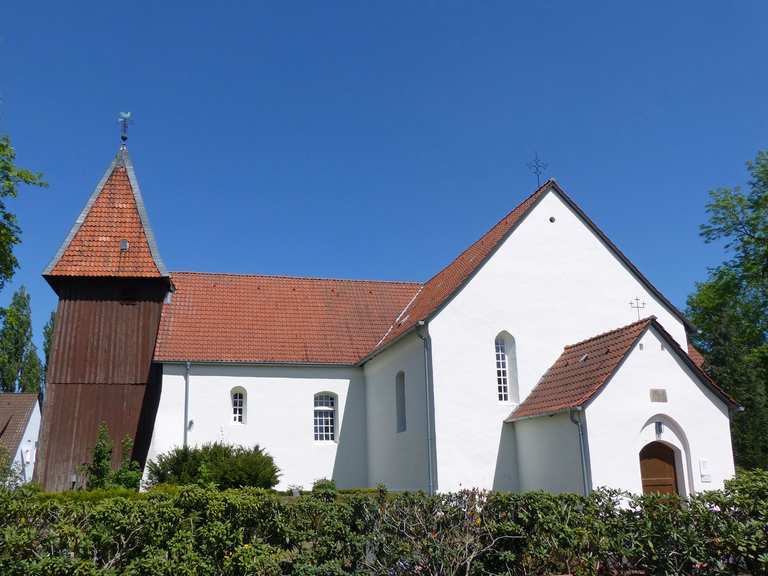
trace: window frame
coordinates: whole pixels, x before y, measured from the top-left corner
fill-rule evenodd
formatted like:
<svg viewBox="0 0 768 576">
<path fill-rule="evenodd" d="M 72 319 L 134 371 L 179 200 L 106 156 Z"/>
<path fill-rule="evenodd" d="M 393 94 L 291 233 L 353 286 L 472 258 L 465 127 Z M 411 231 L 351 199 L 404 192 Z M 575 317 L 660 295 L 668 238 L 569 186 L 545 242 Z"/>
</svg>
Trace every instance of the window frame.
<svg viewBox="0 0 768 576">
<path fill-rule="evenodd" d="M 406 383 L 405 372 L 401 370 L 396 374 L 395 381 L 395 408 L 396 424 L 395 429 L 398 434 L 407 431 L 407 413 L 406 390 Z"/>
<path fill-rule="evenodd" d="M 517 348 L 515 339 L 508 331 L 501 331 L 496 336 L 494 340 L 494 356 L 496 372 L 496 398 L 498 403 L 507 405 L 512 404 L 519 404 L 519 383 L 517 365 Z"/>
<path fill-rule="evenodd" d="M 247 424 L 247 393 L 245 389 L 237 385 L 230 390 L 230 424 L 239 426 Z M 235 397 L 239 395 L 239 400 Z M 239 401 L 240 405 L 235 404 Z M 239 420 L 237 419 L 239 414 Z"/>
<path fill-rule="evenodd" d="M 320 444 L 336 444 L 338 437 L 338 395 L 332 392 L 325 391 L 314 394 L 313 399 L 313 442 Z M 330 402 L 330 404 L 318 404 L 318 401 Z M 326 422 L 330 418 L 330 427 Z"/>
</svg>

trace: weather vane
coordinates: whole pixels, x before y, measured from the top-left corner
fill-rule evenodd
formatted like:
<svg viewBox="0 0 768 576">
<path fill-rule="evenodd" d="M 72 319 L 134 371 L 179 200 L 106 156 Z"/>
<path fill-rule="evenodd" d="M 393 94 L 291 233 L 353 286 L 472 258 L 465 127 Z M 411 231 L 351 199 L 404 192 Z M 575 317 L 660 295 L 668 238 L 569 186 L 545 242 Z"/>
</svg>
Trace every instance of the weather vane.
<svg viewBox="0 0 768 576">
<path fill-rule="evenodd" d="M 526 165 L 532 173 L 536 175 L 537 179 L 537 186 L 540 186 L 540 179 L 542 174 L 544 173 L 549 164 L 544 162 L 539 158 L 538 153 L 535 153 L 534 160 L 526 164 Z"/>
<path fill-rule="evenodd" d="M 638 320 L 640 320 L 640 311 L 645 308 L 646 304 L 643 300 L 642 304 L 638 296 L 634 300 L 629 303 L 630 307 L 636 310 L 637 314 Z"/>
<path fill-rule="evenodd" d="M 118 120 L 121 126 L 121 140 L 123 147 L 128 139 L 128 126 L 131 122 L 131 112 L 120 112 Z"/>
</svg>

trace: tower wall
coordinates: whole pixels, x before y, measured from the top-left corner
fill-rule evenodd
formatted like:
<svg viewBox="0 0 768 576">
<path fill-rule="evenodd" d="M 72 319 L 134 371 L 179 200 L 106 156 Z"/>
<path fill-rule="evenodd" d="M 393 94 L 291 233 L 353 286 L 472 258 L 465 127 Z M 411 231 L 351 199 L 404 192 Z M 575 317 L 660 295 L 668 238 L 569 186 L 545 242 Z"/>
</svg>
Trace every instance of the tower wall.
<svg viewBox="0 0 768 576">
<path fill-rule="evenodd" d="M 114 444 L 113 464 L 118 465 L 120 458 L 120 442 L 127 435 L 134 441 L 133 458 L 144 465 L 160 391 L 160 371 L 151 363 L 164 298 L 169 286 L 168 279 L 94 278 L 47 278 L 60 297 L 50 355 L 36 478 L 46 490 L 59 491 L 82 485 L 81 465 L 90 462 L 98 428 L 102 422 L 107 425 Z"/>
</svg>

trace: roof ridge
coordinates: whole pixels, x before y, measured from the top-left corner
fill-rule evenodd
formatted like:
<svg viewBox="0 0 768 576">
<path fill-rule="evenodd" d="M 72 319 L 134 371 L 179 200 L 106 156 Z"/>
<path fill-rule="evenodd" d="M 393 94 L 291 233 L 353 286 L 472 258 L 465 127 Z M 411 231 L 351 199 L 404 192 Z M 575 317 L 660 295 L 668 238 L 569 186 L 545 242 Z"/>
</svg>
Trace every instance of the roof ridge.
<svg viewBox="0 0 768 576">
<path fill-rule="evenodd" d="M 657 316 L 653 315 L 624 326 L 604 332 L 572 344 L 565 345 L 563 350 L 574 348 L 579 346 L 610 335 L 615 333 L 624 331 L 638 325 L 645 324 L 649 324 L 657 320 Z"/>
<path fill-rule="evenodd" d="M 352 278 L 336 278 L 316 276 L 308 276 L 269 274 L 244 273 L 230 272 L 213 272 L 191 271 L 172 271 L 170 276 L 177 275 L 221 276 L 248 278 L 265 278 L 284 279 L 307 280 L 317 280 L 337 282 L 377 283 L 422 286 L 422 282 L 415 281 L 395 280 L 354 279 Z"/>
</svg>

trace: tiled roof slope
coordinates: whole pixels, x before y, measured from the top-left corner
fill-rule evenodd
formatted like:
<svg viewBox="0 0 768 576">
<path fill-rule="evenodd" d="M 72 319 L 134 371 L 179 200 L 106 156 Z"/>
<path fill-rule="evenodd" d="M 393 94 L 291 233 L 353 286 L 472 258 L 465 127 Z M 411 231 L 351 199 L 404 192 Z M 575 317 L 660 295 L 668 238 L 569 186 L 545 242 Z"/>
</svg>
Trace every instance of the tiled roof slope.
<svg viewBox="0 0 768 576">
<path fill-rule="evenodd" d="M 417 283 L 340 280 L 270 276 L 191 273 L 183 272 L 170 275 L 175 289 L 170 303 L 164 305 L 155 351 L 155 361 L 189 361 L 353 365 L 376 346 L 395 318 L 420 289 Z"/>
<path fill-rule="evenodd" d="M 16 453 L 33 410 L 37 398 L 37 394 L 30 394 L 0 393 L 0 443 L 5 447 L 12 458 Z"/>
<path fill-rule="evenodd" d="M 647 330 L 653 326 L 667 343 L 670 349 L 678 354 L 707 386 L 728 404 L 736 405 L 735 401 L 724 392 L 710 379 L 652 316 L 621 328 L 598 335 L 573 345 L 566 346 L 562 354 L 544 375 L 530 394 L 510 416 L 509 421 L 551 414 L 582 406 L 598 393 L 616 372 L 622 362 Z"/>
<path fill-rule="evenodd" d="M 688 354 L 692 360 L 699 368 L 703 368 L 704 362 L 705 364 L 705 359 L 701 353 L 689 342 L 687 347 L 688 349 Z"/>
<path fill-rule="evenodd" d="M 56 255 L 44 272 L 44 276 L 127 277 L 157 277 L 168 276 L 157 250 L 127 149 L 121 148 Z M 121 240 L 129 240 L 128 249 L 124 251 L 120 249 Z"/>
<path fill-rule="evenodd" d="M 553 181 L 549 180 L 516 207 L 477 241 L 458 256 L 455 260 L 425 283 L 423 288 L 416 297 L 395 321 L 391 328 L 376 348 L 383 348 L 412 328 L 421 320 L 427 319 L 445 302 L 462 287 L 475 271 L 481 266 L 508 235 L 527 212 L 553 185 Z"/>
</svg>

